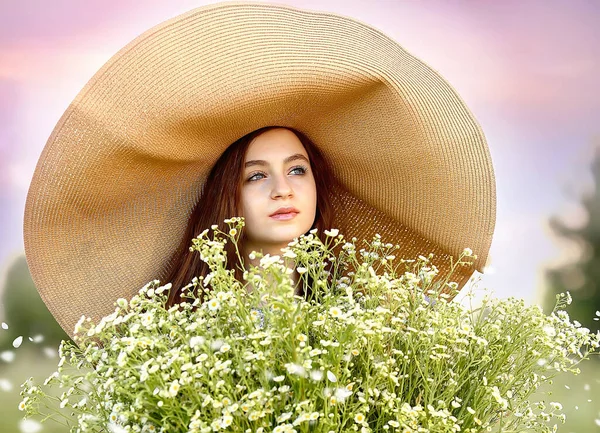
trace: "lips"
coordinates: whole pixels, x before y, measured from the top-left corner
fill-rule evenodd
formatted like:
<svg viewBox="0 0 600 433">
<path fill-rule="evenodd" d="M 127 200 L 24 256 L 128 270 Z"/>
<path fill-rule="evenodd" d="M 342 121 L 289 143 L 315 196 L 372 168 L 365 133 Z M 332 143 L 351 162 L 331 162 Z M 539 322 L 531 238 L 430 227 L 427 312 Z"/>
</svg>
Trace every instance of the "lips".
<svg viewBox="0 0 600 433">
<path fill-rule="evenodd" d="M 284 221 L 291 220 L 295 218 L 297 214 L 296 212 L 290 212 L 288 213 L 278 213 L 271 216 L 270 218 L 276 220 L 280 221 Z"/>
<path fill-rule="evenodd" d="M 300 212 L 294 207 L 282 207 L 270 215 L 270 217 L 275 217 L 278 215 L 294 215 Z"/>
</svg>

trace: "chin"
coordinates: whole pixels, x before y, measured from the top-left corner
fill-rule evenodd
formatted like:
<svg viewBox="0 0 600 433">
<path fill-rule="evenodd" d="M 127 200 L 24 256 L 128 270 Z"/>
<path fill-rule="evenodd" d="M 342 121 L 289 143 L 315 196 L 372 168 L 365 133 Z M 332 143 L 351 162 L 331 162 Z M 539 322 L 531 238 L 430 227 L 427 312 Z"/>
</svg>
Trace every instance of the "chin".
<svg viewBox="0 0 600 433">
<path fill-rule="evenodd" d="M 286 244 L 290 242 L 294 239 L 307 232 L 310 228 L 304 230 L 300 227 L 296 226 L 291 226 L 289 227 L 282 227 L 275 231 L 271 232 L 271 239 L 273 243 L 286 243 Z"/>
</svg>

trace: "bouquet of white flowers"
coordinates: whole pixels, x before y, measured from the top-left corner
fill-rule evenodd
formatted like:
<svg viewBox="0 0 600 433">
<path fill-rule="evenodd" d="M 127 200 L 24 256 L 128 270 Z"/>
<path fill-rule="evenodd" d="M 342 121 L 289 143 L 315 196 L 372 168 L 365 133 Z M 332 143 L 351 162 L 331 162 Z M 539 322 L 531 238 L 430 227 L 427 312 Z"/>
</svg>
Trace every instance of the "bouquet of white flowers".
<svg viewBox="0 0 600 433">
<path fill-rule="evenodd" d="M 29 380 L 23 386 L 21 408 L 29 415 L 42 413 L 42 405 L 64 415 L 71 432 L 280 432 L 411 432 L 552 431 L 551 419 L 563 419 L 560 403 L 531 399 L 537 388 L 559 372 L 578 372 L 576 364 L 598 350 L 599 336 L 571 321 L 562 307 L 570 302 L 568 294 L 561 297 L 554 312 L 546 316 L 538 306 L 526 306 L 522 300 L 485 298 L 481 306 L 474 309 L 449 300 L 445 293 L 457 286 L 448 280 L 436 281 L 437 270 L 426 256 L 413 260 L 397 260 L 392 253 L 399 247 L 383 243 L 378 235 L 361 250 L 335 230 L 325 232 L 329 241 L 321 243 L 314 231 L 293 241 L 279 256 L 260 256 L 260 266 L 249 266 L 241 283 L 226 266 L 225 242 L 237 243 L 244 224 L 243 218 L 232 218 L 227 233 L 212 227 L 212 239 L 206 230 L 193 241 L 193 247 L 210 266 L 211 274 L 186 286 L 188 301 L 166 309 L 167 293 L 171 284 L 149 283 L 132 300 L 118 299 L 114 312 L 96 324 L 83 317 L 76 327 L 77 346 L 62 341 L 58 369 L 44 383 L 66 389 L 60 396 L 51 396 Z M 296 296 L 288 262 L 292 259 L 309 296 Z M 472 252 L 467 249 L 453 266 L 469 265 Z"/>
</svg>

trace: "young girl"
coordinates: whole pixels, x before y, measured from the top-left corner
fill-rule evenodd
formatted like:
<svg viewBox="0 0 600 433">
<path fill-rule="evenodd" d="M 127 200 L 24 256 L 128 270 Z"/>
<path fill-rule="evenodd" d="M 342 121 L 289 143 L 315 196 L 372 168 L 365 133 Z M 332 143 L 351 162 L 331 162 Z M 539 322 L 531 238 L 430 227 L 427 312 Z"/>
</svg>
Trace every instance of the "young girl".
<svg viewBox="0 0 600 433">
<path fill-rule="evenodd" d="M 317 227 L 319 238 L 325 229 L 332 227 L 333 215 L 330 200 L 334 179 L 330 168 L 318 149 L 304 134 L 291 128 L 271 126 L 258 129 L 242 137 L 228 147 L 211 169 L 200 199 L 191 214 L 181 243 L 171 260 L 171 271 L 164 280 L 172 283 L 168 306 L 182 301 L 181 289 L 195 277 L 205 277 L 209 268 L 197 252 L 189 250 L 191 239 L 214 224 L 223 228 L 223 221 L 232 216 L 244 216 L 245 224 L 240 246 L 244 262 L 257 265 L 259 260 L 248 257 L 252 251 L 278 256 L 284 247 L 295 238 Z M 239 260 L 232 243 L 226 243 L 228 269 L 234 269 L 237 280 L 242 281 L 243 264 Z M 299 273 L 295 269 L 292 278 L 296 284 L 299 280 Z"/>
<path fill-rule="evenodd" d="M 198 254 L 188 252 L 191 240 L 205 229 L 234 216 L 246 217 L 242 243 L 246 262 L 252 249 L 275 255 L 292 239 L 312 229 L 338 229 L 347 239 L 370 240 L 378 233 L 386 243 L 400 244 L 399 259 L 434 253 L 441 276 L 450 272 L 450 259 L 469 247 L 479 256 L 472 267 L 454 271 L 458 288 L 485 265 L 495 223 L 495 183 L 489 148 L 479 124 L 455 90 L 439 74 L 380 31 L 357 20 L 327 12 L 309 11 L 283 5 L 248 1 L 209 4 L 173 18 L 145 32 L 113 56 L 84 87 L 60 119 L 41 154 L 28 194 L 24 218 L 25 250 L 32 277 L 50 312 L 69 335 L 83 314 L 97 321 L 113 312 L 116 299 L 133 297 L 148 280 L 172 281 L 171 303 L 179 303 L 181 287 L 207 271 Z M 229 250 L 229 266 L 240 276 L 241 265 Z"/>
</svg>

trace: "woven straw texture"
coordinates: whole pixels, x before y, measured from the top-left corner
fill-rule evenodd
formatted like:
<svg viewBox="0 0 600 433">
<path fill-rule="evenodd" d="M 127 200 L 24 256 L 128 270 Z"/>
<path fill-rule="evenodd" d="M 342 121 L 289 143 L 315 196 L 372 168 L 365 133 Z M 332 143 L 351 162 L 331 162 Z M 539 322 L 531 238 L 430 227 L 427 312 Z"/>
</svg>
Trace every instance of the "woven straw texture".
<svg viewBox="0 0 600 433">
<path fill-rule="evenodd" d="M 330 13 L 308 11 L 286 6 L 251 2 L 225 2 L 195 9 L 152 28 L 124 47 L 95 74 L 64 113 L 45 146 L 33 178 L 26 203 L 24 233 L 27 259 L 35 283 L 48 308 L 69 335 L 82 314 L 97 319 L 113 311 L 116 298 L 133 296 L 147 281 L 164 276 L 166 262 L 179 243 L 189 215 L 212 165 L 227 146 L 243 135 L 266 125 L 290 126 L 303 132 L 319 147 L 333 167 L 336 179 L 343 187 L 333 199 L 336 216 L 335 226 L 348 237 L 369 238 L 380 232 L 385 242 L 401 244 L 403 258 L 433 252 L 442 274 L 448 271 L 449 255 L 457 256 L 468 246 L 478 255 L 475 268 L 463 268 L 454 278 L 462 287 L 475 269 L 482 270 L 487 258 L 495 223 L 495 181 L 488 147 L 480 126 L 453 88 L 434 70 L 410 54 L 383 33 L 359 21 Z"/>
</svg>

